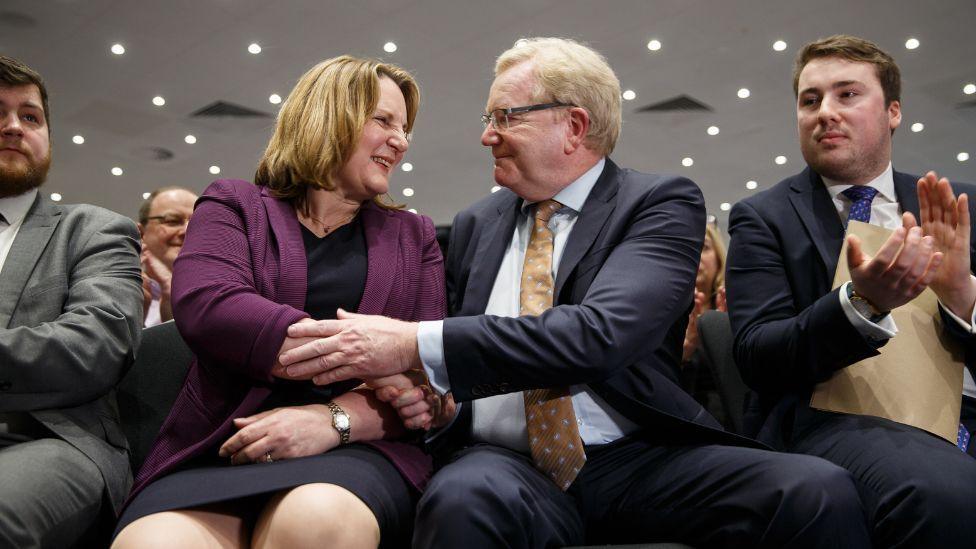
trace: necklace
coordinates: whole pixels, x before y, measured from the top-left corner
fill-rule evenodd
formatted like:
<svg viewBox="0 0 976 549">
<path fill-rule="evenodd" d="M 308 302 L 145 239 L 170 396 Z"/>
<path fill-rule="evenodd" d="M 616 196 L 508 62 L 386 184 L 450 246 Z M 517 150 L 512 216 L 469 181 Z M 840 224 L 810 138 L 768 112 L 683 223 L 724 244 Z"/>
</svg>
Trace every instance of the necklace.
<svg viewBox="0 0 976 549">
<path fill-rule="evenodd" d="M 340 222 L 332 224 L 327 224 L 326 221 L 306 214 L 301 214 L 300 217 L 307 220 L 317 226 L 321 228 L 323 232 L 322 237 L 326 236 L 340 227 L 347 224 L 355 218 L 359 211 L 361 206 L 355 209 L 350 215 Z"/>
</svg>

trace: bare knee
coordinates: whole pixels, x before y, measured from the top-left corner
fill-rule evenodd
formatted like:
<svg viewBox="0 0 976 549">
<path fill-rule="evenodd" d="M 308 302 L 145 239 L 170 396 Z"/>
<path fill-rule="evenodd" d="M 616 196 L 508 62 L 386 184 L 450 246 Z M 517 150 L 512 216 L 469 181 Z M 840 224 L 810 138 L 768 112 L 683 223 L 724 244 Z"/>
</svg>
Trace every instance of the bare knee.
<svg viewBox="0 0 976 549">
<path fill-rule="evenodd" d="M 226 549 L 246 547 L 248 543 L 248 532 L 242 520 L 236 516 L 200 510 L 181 510 L 157 513 L 143 517 L 126 526 L 114 540 L 111 549 L 159 549 L 177 547 L 200 549 Z"/>
<path fill-rule="evenodd" d="M 295 547 L 320 547 L 323 540 L 329 540 L 331 547 L 349 549 L 376 548 L 381 540 L 378 520 L 364 502 L 347 490 L 336 485 L 316 483 L 301 486 L 275 496 L 264 509 L 254 529 L 253 546 L 260 548 Z"/>
</svg>

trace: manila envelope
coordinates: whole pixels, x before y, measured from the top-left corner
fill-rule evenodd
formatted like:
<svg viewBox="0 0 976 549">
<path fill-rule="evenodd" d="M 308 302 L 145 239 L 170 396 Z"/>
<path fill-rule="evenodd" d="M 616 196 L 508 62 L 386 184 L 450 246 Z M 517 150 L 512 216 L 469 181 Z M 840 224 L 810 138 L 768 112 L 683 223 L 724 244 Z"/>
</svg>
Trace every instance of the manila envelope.
<svg viewBox="0 0 976 549">
<path fill-rule="evenodd" d="M 836 372 L 833 377 L 815 387 L 810 403 L 812 407 L 828 411 L 878 416 L 926 430 L 955 444 L 959 425 L 964 362 L 963 350 L 957 342 L 950 339 L 944 332 L 935 293 L 927 288 L 916 299 L 890 312 L 898 330 L 898 334 L 879 349 L 880 354 L 860 361 Z M 866 254 L 873 256 L 893 231 L 861 222 L 850 221 L 847 233 L 859 236 Z M 837 288 L 850 279 L 847 257 L 847 243 L 844 239 L 832 287 Z"/>
</svg>

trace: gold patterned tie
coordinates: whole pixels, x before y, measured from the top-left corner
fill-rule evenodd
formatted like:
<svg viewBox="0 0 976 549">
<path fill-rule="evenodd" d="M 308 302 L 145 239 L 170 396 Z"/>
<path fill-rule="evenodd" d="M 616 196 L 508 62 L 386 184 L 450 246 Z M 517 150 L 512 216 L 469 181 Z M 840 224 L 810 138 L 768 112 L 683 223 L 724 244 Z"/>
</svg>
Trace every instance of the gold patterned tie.
<svg viewBox="0 0 976 549">
<path fill-rule="evenodd" d="M 567 387 L 529 390 L 523 392 L 530 451 L 536 467 L 552 480 L 560 489 L 565 490 L 571 485 L 587 459 L 580 438 L 572 403 Z M 549 219 L 563 205 L 553 200 L 547 200 L 537 204 L 534 223 L 526 252 L 520 286 L 520 315 L 538 315 L 552 307 L 554 285 L 552 275 L 553 233 L 548 226 Z"/>
</svg>

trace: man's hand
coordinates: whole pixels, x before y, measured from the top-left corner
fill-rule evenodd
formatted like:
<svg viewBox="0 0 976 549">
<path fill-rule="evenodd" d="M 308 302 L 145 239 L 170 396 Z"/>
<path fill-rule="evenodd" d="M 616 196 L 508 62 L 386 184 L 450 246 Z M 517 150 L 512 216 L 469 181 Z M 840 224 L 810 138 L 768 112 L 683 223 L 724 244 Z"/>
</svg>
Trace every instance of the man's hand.
<svg viewBox="0 0 976 549">
<path fill-rule="evenodd" d="M 942 261 L 943 253 L 935 250 L 933 237 L 924 235 L 921 228 L 917 226 L 913 215 L 907 211 L 903 216 L 903 226 L 896 229 L 873 258 L 863 252 L 860 239 L 854 235 L 847 236 L 848 247 L 847 256 L 854 291 L 867 300 L 880 311 L 889 311 L 911 301 L 932 282 Z"/>
<path fill-rule="evenodd" d="M 935 172 L 929 171 L 918 183 L 917 188 L 922 226 L 925 235 L 932 237 L 935 249 L 943 253 L 943 261 L 931 285 L 941 302 L 955 314 L 968 321 L 971 317 L 976 296 L 976 286 L 971 275 L 970 254 L 970 219 L 967 195 L 961 194 L 958 198 L 954 195 L 948 180 L 944 177 L 940 179 Z"/>
<path fill-rule="evenodd" d="M 144 289 L 148 283 L 147 278 L 154 280 L 159 286 L 161 291 L 160 300 L 160 313 L 161 321 L 165 322 L 173 318 L 171 299 L 171 294 L 172 272 L 161 260 L 154 255 L 144 246 L 140 258 L 142 270 Z"/>
<path fill-rule="evenodd" d="M 351 379 L 367 379 L 389 376 L 421 368 L 416 338 L 417 324 L 380 316 L 355 314 L 339 309 L 336 320 L 325 320 L 292 324 L 287 331 L 290 338 L 316 338 L 315 340 L 279 354 L 279 362 L 285 368 L 279 377 L 304 380 L 311 379 L 318 385 L 326 385 L 339 381 Z"/>
<path fill-rule="evenodd" d="M 430 386 L 426 375 L 421 371 L 412 370 L 404 374 L 373 379 L 369 384 L 373 388 L 378 399 L 389 404 L 396 409 L 405 426 L 410 429 L 424 429 L 439 428 L 448 424 L 456 414 L 456 405 L 451 394 L 439 395 Z"/>
</svg>

